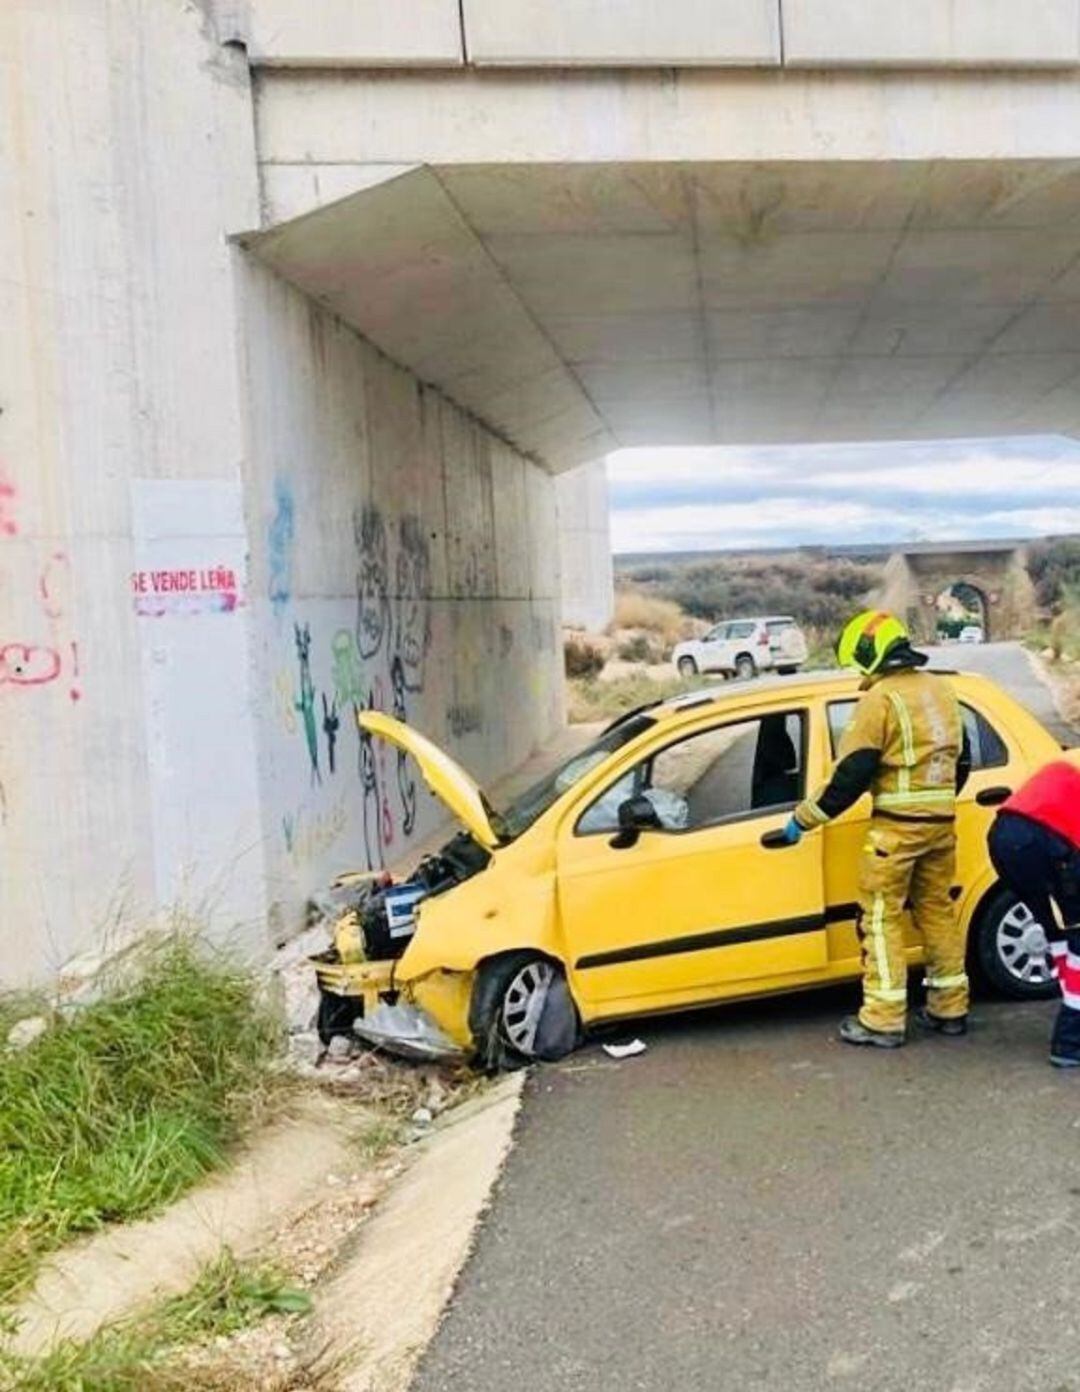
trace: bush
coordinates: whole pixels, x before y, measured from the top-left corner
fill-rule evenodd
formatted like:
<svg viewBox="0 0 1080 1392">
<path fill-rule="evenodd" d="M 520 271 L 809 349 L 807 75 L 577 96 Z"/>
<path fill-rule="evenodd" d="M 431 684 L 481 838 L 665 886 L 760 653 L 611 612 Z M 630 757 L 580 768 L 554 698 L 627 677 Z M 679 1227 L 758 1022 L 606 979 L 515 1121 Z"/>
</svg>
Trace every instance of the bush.
<svg viewBox="0 0 1080 1392">
<path fill-rule="evenodd" d="M 831 557 L 816 550 L 772 555 L 723 555 L 673 562 L 667 567 L 632 567 L 619 578 L 624 588 L 619 598 L 637 604 L 672 601 L 689 615 L 708 622 L 770 613 L 791 614 L 802 626 L 836 631 L 882 581 L 881 562 L 857 557 Z M 636 608 L 629 609 L 627 620 L 617 619 L 625 627 L 653 627 L 632 621 Z M 671 643 L 680 635 L 674 623 L 667 639 Z"/>
<path fill-rule="evenodd" d="M 279 1042 L 276 1024 L 258 1002 L 254 980 L 237 970 L 204 960 L 189 940 L 171 939 L 146 950 L 134 985 L 62 1019 L 22 1052 L 0 1052 L 0 1304 L 31 1276 L 37 1257 L 75 1233 L 143 1215 L 167 1203 L 222 1162 Z"/>
<path fill-rule="evenodd" d="M 618 658 L 628 662 L 653 663 L 664 661 L 665 648 L 645 633 L 636 633 L 620 644 L 617 651 Z"/>
<path fill-rule="evenodd" d="M 567 637 L 564 642 L 564 667 L 566 676 L 571 679 L 595 677 L 605 666 L 605 658 L 596 645 L 583 636 L 574 634 Z"/>
<path fill-rule="evenodd" d="M 635 588 L 620 589 L 616 596 L 615 613 L 612 629 L 637 629 L 656 634 L 667 645 L 673 645 L 682 636 L 683 616 L 678 605 L 669 598 L 654 597 Z"/>
</svg>

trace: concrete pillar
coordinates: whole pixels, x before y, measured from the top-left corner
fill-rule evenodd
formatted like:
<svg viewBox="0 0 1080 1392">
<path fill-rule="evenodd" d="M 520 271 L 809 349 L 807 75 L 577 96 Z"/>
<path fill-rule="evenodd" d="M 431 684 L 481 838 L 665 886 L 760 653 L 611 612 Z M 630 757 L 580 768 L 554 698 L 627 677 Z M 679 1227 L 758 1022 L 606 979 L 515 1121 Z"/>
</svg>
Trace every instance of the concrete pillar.
<svg viewBox="0 0 1080 1392">
<path fill-rule="evenodd" d="M 614 593 L 607 483 L 606 460 L 600 459 L 559 475 L 556 481 L 558 508 L 563 624 L 595 632 L 603 630 L 611 620 L 614 609 Z"/>
<path fill-rule="evenodd" d="M 183 901 L 205 913 L 222 937 L 248 944 L 264 937 L 254 751 L 248 703 L 240 463 L 243 450 L 229 230 L 253 225 L 258 215 L 248 73 L 242 54 L 214 43 L 199 7 L 146 0 L 18 0 L 0 7 L 0 798 L 0 984 L 40 980 L 73 954 L 142 927 L 159 908 Z"/>
</svg>

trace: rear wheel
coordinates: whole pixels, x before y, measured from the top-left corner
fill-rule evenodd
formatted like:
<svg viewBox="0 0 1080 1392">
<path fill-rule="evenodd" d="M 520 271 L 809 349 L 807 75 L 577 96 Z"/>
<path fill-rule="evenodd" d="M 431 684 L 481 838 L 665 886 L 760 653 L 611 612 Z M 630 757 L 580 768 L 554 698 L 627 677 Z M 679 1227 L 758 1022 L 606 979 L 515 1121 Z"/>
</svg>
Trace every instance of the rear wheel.
<svg viewBox="0 0 1080 1392">
<path fill-rule="evenodd" d="M 696 676 L 698 672 L 698 667 L 695 660 L 692 656 L 686 655 L 679 659 L 677 666 L 680 676 L 686 679 Z"/>
<path fill-rule="evenodd" d="M 992 893 L 983 906 L 974 926 L 970 954 L 972 964 L 983 981 L 1000 994 L 1019 1000 L 1045 999 L 1057 995 L 1058 987 L 1051 973 L 1045 930 L 1026 906 L 1003 886 Z"/>
<path fill-rule="evenodd" d="M 735 660 L 735 673 L 737 678 L 741 680 L 749 680 L 757 675 L 757 666 L 752 656 L 748 654 L 740 654 Z"/>
<path fill-rule="evenodd" d="M 491 1069 L 514 1068 L 536 1060 L 552 1061 L 570 1052 L 581 1039 L 580 1021 L 560 965 L 533 951 L 512 952 L 484 964 L 477 979 L 469 1015 L 478 1062 Z"/>
<path fill-rule="evenodd" d="M 798 665 L 782 665 L 777 667 L 777 673 L 784 676 L 795 675 L 798 671 Z"/>
</svg>

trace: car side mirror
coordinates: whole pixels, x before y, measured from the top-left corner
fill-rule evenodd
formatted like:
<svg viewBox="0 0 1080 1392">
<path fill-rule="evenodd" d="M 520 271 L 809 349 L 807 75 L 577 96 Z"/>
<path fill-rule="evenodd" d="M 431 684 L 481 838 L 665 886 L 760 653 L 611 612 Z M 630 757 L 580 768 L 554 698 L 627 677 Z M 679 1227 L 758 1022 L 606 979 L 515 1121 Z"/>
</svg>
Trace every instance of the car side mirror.
<svg viewBox="0 0 1080 1392">
<path fill-rule="evenodd" d="M 631 797 L 622 802 L 618 809 L 619 831 L 609 844 L 616 849 L 624 849 L 634 846 L 643 831 L 662 829 L 662 823 L 652 802 L 648 797 L 639 794 Z"/>
</svg>

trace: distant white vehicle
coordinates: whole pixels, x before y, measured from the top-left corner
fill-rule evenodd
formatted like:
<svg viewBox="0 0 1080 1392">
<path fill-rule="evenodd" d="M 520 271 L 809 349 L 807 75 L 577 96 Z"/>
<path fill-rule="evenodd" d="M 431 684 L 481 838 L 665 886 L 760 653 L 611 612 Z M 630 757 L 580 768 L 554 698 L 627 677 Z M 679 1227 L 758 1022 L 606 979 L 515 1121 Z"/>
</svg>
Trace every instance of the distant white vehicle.
<svg viewBox="0 0 1080 1392">
<path fill-rule="evenodd" d="M 686 640 L 675 647 L 672 658 L 681 676 L 691 677 L 699 673 L 716 672 L 746 680 L 762 671 L 774 671 L 784 675 L 794 673 L 806 662 L 808 651 L 805 636 L 791 616 L 767 616 L 721 622 L 701 639 Z"/>
<path fill-rule="evenodd" d="M 961 629 L 958 635 L 958 640 L 960 643 L 973 644 L 980 644 L 984 642 L 985 638 L 984 631 L 982 627 L 978 625 L 968 625 Z"/>
</svg>

